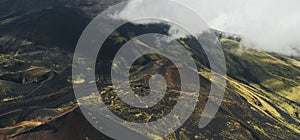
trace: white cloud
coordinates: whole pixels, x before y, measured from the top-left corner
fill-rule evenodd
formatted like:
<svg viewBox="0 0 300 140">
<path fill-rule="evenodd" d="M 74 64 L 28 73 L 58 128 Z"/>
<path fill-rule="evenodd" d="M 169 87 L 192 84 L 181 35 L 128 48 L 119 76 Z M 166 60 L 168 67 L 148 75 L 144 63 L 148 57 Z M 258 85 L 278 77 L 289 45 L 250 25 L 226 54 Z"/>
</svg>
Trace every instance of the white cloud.
<svg viewBox="0 0 300 140">
<path fill-rule="evenodd" d="M 256 48 L 268 51 L 271 51 L 288 54 L 292 53 L 292 48 L 296 48 L 300 49 L 300 7 L 299 9 L 300 1 L 298 0 L 223 0 L 173 0 L 192 9 L 205 19 L 210 26 L 227 32 L 237 33 L 241 35 Z M 125 10 L 123 16 L 132 14 L 137 15 L 147 13 L 147 12 L 164 13 L 168 10 L 181 10 L 179 9 L 166 9 L 164 0 L 150 0 L 140 0 L 137 2 L 131 2 Z M 153 3 L 162 3 L 155 9 L 150 9 L 146 7 Z M 143 1 L 148 1 L 146 5 L 143 5 Z M 190 17 L 182 17 L 183 19 Z"/>
</svg>

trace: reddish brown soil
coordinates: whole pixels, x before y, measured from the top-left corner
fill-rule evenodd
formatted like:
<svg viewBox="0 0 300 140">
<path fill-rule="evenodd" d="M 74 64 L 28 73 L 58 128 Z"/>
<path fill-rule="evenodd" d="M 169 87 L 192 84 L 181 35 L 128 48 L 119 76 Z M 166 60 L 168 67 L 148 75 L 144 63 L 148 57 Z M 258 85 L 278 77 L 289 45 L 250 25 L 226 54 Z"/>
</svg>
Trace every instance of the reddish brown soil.
<svg viewBox="0 0 300 140">
<path fill-rule="evenodd" d="M 16 126 L 2 129 L 0 129 L 0 139 L 3 140 L 81 140 L 104 139 L 110 139 L 102 134 L 92 126 L 89 123 L 84 117 L 82 113 L 80 112 L 79 108 L 74 108 L 60 115 L 55 117 L 50 120 L 40 121 L 28 121 L 20 123 Z"/>
</svg>

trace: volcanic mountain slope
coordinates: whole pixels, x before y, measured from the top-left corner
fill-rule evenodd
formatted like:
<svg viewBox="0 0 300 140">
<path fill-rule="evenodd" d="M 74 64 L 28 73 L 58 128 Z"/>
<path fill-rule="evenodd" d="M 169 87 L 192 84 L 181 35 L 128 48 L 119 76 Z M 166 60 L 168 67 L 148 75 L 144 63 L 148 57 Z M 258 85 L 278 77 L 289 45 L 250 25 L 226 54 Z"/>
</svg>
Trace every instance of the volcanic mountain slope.
<svg viewBox="0 0 300 140">
<path fill-rule="evenodd" d="M 71 0 L 0 0 L 0 75 L 0 127 L 0 139 L 92 139 L 107 138 L 95 129 L 87 122 L 78 109 L 69 109 L 76 106 L 72 88 L 71 73 L 72 52 L 74 49 L 81 32 L 95 14 L 114 2 L 105 1 Z M 200 46 L 191 39 L 182 39 L 178 41 L 192 51 L 199 69 L 199 77 L 201 81 L 201 93 L 197 107 L 190 119 L 176 132 L 164 139 L 282 139 L 298 139 L 300 135 L 300 111 L 300 62 L 298 58 L 274 53 L 262 52 L 244 47 L 239 38 L 229 37 L 225 35 L 220 36 L 221 32 L 217 32 L 224 50 L 227 63 L 228 74 L 226 92 L 221 108 L 210 124 L 203 129 L 198 129 L 198 122 L 203 108 L 207 100 L 210 87 L 210 71 L 207 59 Z M 158 24 L 147 26 L 128 24 L 119 30 L 113 33 L 106 43 L 106 49 L 102 50 L 104 54 L 108 54 L 104 61 L 99 61 L 96 68 L 102 70 L 97 75 L 99 90 L 108 107 L 116 114 L 129 121 L 146 122 L 155 120 L 170 112 L 178 97 L 178 74 L 172 63 L 166 61 L 167 65 L 162 65 L 165 58 L 155 55 L 149 55 L 137 60 L 131 71 L 132 87 L 137 94 L 144 95 L 148 89 L 147 85 L 148 75 L 154 73 L 161 73 L 171 85 L 172 89 L 165 100 L 165 104 L 146 110 L 141 110 L 127 106 L 116 97 L 111 84 L 102 84 L 108 81 L 109 71 L 112 66 L 110 59 L 118 49 L 120 45 L 138 35 L 151 32 L 167 34 L 169 29 L 166 25 Z M 147 45 L 146 43 L 136 40 L 136 45 Z"/>
<path fill-rule="evenodd" d="M 297 139 L 299 136 L 299 101 L 298 97 L 299 85 L 299 61 L 293 59 L 287 56 L 271 53 L 261 52 L 245 48 L 239 43 L 233 40 L 222 38 L 221 42 L 225 52 L 228 65 L 228 84 L 223 102 L 219 111 L 211 123 L 205 129 L 199 129 L 197 121 L 206 102 L 210 84 L 209 77 L 209 68 L 199 72 L 201 78 L 202 90 L 197 109 L 186 123 L 175 133 L 165 139 L 198 139 L 211 138 L 234 139 Z M 41 121 L 24 122 L 14 127 L 0 130 L 3 138 L 12 139 L 48 138 L 50 139 L 54 137 L 65 139 L 75 138 L 70 136 L 68 129 L 61 129 L 62 126 L 74 127 L 77 129 L 72 129 L 72 133 L 83 133 L 76 138 L 82 138 L 95 139 L 104 136 L 90 126 L 90 125 L 78 111 L 71 110 L 64 115 L 56 117 L 58 119 L 48 120 L 44 123 L 43 119 L 35 119 Z M 111 86 L 101 88 L 101 93 L 104 99 L 111 99 L 107 103 L 112 111 L 113 109 L 117 115 L 121 115 L 126 119 L 133 121 L 145 121 L 161 117 L 171 109 L 164 105 L 154 109 L 150 112 L 145 112 L 140 115 L 140 110 L 128 109 L 117 98 L 111 98 L 113 94 Z M 140 74 L 161 71 L 158 70 L 161 59 L 159 57 L 151 62 L 144 65 L 139 66 L 140 68 L 134 72 Z M 82 120 L 82 130 L 78 128 L 79 126 L 68 122 L 76 122 Z M 275 83 L 287 80 L 289 84 L 283 84 Z M 279 73 L 287 69 L 290 73 Z M 176 76 L 168 80 L 175 82 Z M 162 112 L 157 115 L 153 115 L 152 112 Z M 171 71 L 167 68 L 165 72 L 173 73 Z M 267 80 L 275 81 L 268 84 Z M 177 97 L 169 96 L 170 100 Z M 27 123 L 26 127 L 22 127 L 24 123 Z M 279 89 L 278 86 L 285 86 Z M 17 103 L 19 99 L 14 99 Z M 168 105 L 173 105 L 171 101 Z M 111 100 L 116 101 L 113 104 Z M 143 78 L 144 76 L 137 76 Z M 51 127 L 45 130 L 45 128 Z"/>
<path fill-rule="evenodd" d="M 300 72 L 299 65 L 299 61 L 288 56 L 272 53 L 262 52 L 244 47 L 242 43 L 233 38 L 220 38 L 221 44 L 224 50 L 227 63 L 228 72 L 226 92 L 223 102 L 219 111 L 211 123 L 205 129 L 198 129 L 198 121 L 203 108 L 205 106 L 210 88 L 210 70 L 205 59 L 203 52 L 196 47 L 192 39 L 183 39 L 178 41 L 194 52 L 196 63 L 202 70 L 198 70 L 201 81 L 201 93 L 197 108 L 189 120 L 174 134 L 169 136 L 167 139 L 191 139 L 195 138 L 203 139 L 207 138 L 228 139 L 297 139 L 300 133 L 299 122 L 299 101 L 300 81 L 299 76 Z M 168 103 L 155 106 L 147 111 L 128 106 L 117 97 L 112 86 L 106 86 L 104 79 L 100 84 L 100 92 L 104 100 L 110 109 L 121 118 L 129 121 L 142 122 L 149 122 L 160 118 L 169 113 L 177 98 L 178 92 L 175 88 L 169 90 L 167 97 L 163 101 Z M 167 65 L 163 65 L 164 58 L 157 55 L 148 55 L 137 60 L 138 65 L 134 65 L 131 77 L 133 83 L 138 81 L 145 84 L 145 90 L 139 90 L 144 85 L 131 85 L 136 94 L 140 94 L 140 92 L 147 92 L 148 87 L 145 81 L 149 80 L 148 74 L 159 73 L 164 75 L 167 81 L 176 85 L 180 85 L 178 75 L 173 67 L 174 64 Z M 115 37 L 111 38 L 117 42 L 121 38 L 130 39 L 123 33 L 114 33 Z M 137 40 L 134 45 L 148 46 L 146 44 Z M 111 52 L 115 52 L 112 46 L 109 46 Z M 153 131 L 163 131 L 154 129 Z M 168 74 L 175 75 L 170 77 Z M 150 136 L 152 139 L 156 136 Z M 131 128 L 136 131 L 140 130 Z"/>
<path fill-rule="evenodd" d="M 10 18 L 15 17 L 26 15 L 35 12 L 39 12 L 46 9 L 52 9 L 57 7 L 74 8 L 84 12 L 85 13 L 90 16 L 94 16 L 100 12 L 113 5 L 122 1 L 123 0 L 1 0 L 0 3 L 0 19 L 2 20 Z"/>
<path fill-rule="evenodd" d="M 0 56 L 1 61 L 0 68 L 0 82 L 1 88 L 0 101 L 1 99 L 0 107 L 1 127 L 11 126 L 23 121 L 34 119 L 43 119 L 58 115 L 68 108 L 74 105 L 75 101 L 70 76 L 71 72 L 72 52 L 81 33 L 90 20 L 92 15 L 100 11 L 117 2 L 105 1 L 75 0 L 0 0 Z"/>
</svg>

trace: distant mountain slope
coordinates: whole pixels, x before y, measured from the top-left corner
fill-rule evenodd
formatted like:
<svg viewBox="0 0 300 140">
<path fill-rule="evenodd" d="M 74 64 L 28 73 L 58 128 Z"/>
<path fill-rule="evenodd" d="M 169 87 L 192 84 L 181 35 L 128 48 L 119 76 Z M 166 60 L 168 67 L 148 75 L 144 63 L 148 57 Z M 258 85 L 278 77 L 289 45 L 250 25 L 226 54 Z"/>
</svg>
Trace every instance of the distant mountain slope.
<svg viewBox="0 0 300 140">
<path fill-rule="evenodd" d="M 111 5 L 112 5 L 121 1 L 119 0 L 112 1 L 108 0 L 104 0 L 100 1 L 94 0 L 0 0 L 0 37 L 4 38 L 8 36 L 13 36 L 19 39 L 24 39 L 35 43 L 41 45 L 46 45 L 49 47 L 59 47 L 64 48 L 68 50 L 74 50 L 74 49 L 83 29 L 84 29 L 91 19 L 93 17 Z"/>
</svg>

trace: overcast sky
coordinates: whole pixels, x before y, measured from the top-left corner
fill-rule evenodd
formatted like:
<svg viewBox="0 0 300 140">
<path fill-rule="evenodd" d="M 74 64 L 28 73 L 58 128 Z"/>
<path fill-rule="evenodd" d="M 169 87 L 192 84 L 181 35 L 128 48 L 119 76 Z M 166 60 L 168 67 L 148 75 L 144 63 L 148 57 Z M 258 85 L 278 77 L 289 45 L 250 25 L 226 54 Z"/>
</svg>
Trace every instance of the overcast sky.
<svg viewBox="0 0 300 140">
<path fill-rule="evenodd" d="M 196 12 L 208 23 L 210 27 L 228 32 L 237 33 L 243 36 L 247 42 L 251 42 L 251 46 L 262 50 L 271 51 L 288 54 L 292 54 L 292 48 L 300 49 L 300 0 L 173 0 L 190 8 Z M 164 5 L 165 3 L 160 0 L 138 0 L 138 2 L 131 2 L 125 10 L 123 16 L 148 12 L 159 12 L 163 13 L 166 9 Z M 146 8 L 152 3 L 161 3 L 156 9 L 155 11 Z M 188 16 L 183 18 L 189 18 Z"/>
</svg>

